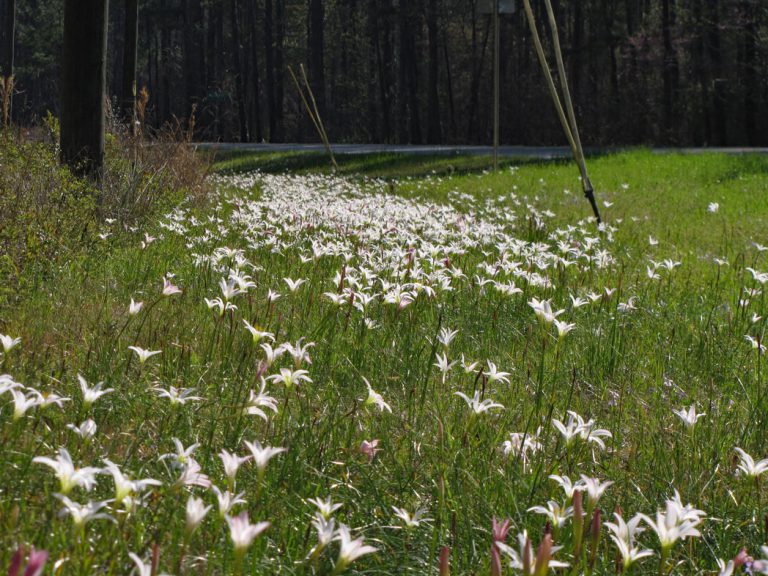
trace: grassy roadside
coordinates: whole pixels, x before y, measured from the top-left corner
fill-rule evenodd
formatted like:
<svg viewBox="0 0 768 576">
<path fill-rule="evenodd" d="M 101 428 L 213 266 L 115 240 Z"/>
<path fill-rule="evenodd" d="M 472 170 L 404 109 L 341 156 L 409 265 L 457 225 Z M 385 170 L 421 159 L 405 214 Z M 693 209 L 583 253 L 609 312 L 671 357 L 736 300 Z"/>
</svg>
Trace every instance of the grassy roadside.
<svg viewBox="0 0 768 576">
<path fill-rule="evenodd" d="M 538 542 L 547 519 L 527 508 L 564 497 L 548 475 L 588 476 L 613 481 L 600 503 L 605 520 L 618 505 L 628 515 L 654 512 L 675 490 L 710 516 L 699 539 L 674 548 L 675 573 L 715 573 L 715 559 L 732 557 L 743 544 L 756 554 L 763 540 L 764 486 L 735 475 L 735 445 L 762 459 L 768 452 L 764 366 L 743 336 L 764 337 L 765 296 L 745 268 L 768 269 L 765 255 L 753 243 L 768 244 L 768 160 L 761 157 L 665 156 L 636 152 L 593 159 L 590 165 L 610 229 L 602 236 L 586 222 L 590 210 L 579 194 L 575 167 L 566 163 L 508 165 L 497 175 L 484 173 L 481 159 L 467 159 L 463 169 L 437 170 L 446 159 L 353 159 L 340 180 L 282 158 L 245 160 L 240 167 L 271 166 L 268 175 L 233 174 L 221 183 L 226 192 L 205 208 L 188 206 L 122 235 L 99 238 L 99 250 L 62 265 L 16 306 L 0 310 L 0 333 L 21 337 L 23 344 L 2 357 L 2 370 L 32 388 L 72 398 L 61 407 L 34 408 L 14 422 L 9 402 L 0 411 L 2 441 L 13 448 L 0 454 L 0 566 L 20 541 L 48 549 L 72 573 L 124 574 L 130 570 L 129 550 L 146 559 L 154 543 L 161 549 L 161 572 L 230 573 L 237 561 L 211 491 L 176 483 L 183 464 L 157 456 L 174 451 L 173 437 L 187 446 L 200 442 L 194 456 L 215 485 L 228 486 L 219 450 L 244 454 L 244 439 L 286 448 L 261 475 L 248 463 L 230 487 L 244 493 L 251 519 L 273 523 L 245 557 L 247 569 L 255 573 L 324 574 L 333 572 L 336 544 L 313 564 L 305 561 L 317 537 L 308 523 L 315 509 L 308 499 L 329 497 L 344 505 L 335 516 L 380 550 L 359 562 L 361 574 L 434 573 L 440 546 L 451 547 L 454 574 L 488 573 L 491 517 L 509 517 Z M 50 470 L 31 461 L 34 456 L 50 456 L 65 445 L 80 465 L 100 466 L 107 457 L 133 478 L 153 477 L 164 483 L 129 511 L 106 504 L 116 523 L 95 521 L 78 540 L 53 493 L 59 488 Z M 313 381 L 288 386 L 275 377 L 266 385 L 279 410 L 265 419 L 242 413 L 261 379 L 300 366 Z M 565 420 L 572 409 L 613 434 L 604 451 L 591 442 L 564 442 L 551 419 Z M 311 363 L 287 353 L 267 367 L 266 354 L 244 327 L 244 319 L 274 335 L 273 345 L 310 343 Z M 218 283 L 232 273 L 252 276 L 254 286 L 228 300 L 238 308 L 218 315 L 203 299 L 226 298 Z M 547 298 L 576 329 L 559 340 L 553 327 L 539 324 L 527 302 Z M 542 445 L 526 461 L 504 457 L 502 445 L 514 433 L 537 434 Z M 191 493 L 215 507 L 194 535 L 186 535 L 184 507 Z M 76 374 L 116 390 L 90 408 L 83 404 Z M 575 564 L 572 522 L 557 528 L 558 558 Z M 103 501 L 113 497 L 113 481 L 104 474 L 93 492 L 75 489 L 73 499 Z M 505 407 L 473 415 L 456 391 L 472 396 L 475 391 Z M 376 297 L 361 310 L 350 302 L 332 303 L 342 285 Z M 594 574 L 613 574 L 615 551 L 604 534 Z M 405 528 L 391 507 L 424 508 L 429 521 Z M 659 573 L 658 542 L 647 528 L 641 546 L 658 552 L 634 573 Z M 707 416 L 689 429 L 670 411 L 693 404 Z M 66 427 L 91 417 L 99 429 L 87 443 Z M 175 404 L 158 392 L 189 388 L 201 399 Z M 365 377 L 393 411 L 366 404 Z M 163 352 L 140 365 L 128 345 Z M 377 439 L 382 450 L 370 459 L 359 451 L 363 442 Z M 569 296 L 598 295 L 593 304 L 575 307 Z M 437 342 L 442 328 L 459 330 L 449 345 Z M 162 296 L 163 276 L 183 292 Z M 523 292 L 506 295 L 495 286 L 512 282 Z M 127 313 L 131 298 L 145 303 L 137 316 Z M 488 379 L 491 362 L 509 381 Z M 293 291 L 283 278 L 307 280 Z M 414 301 L 397 300 L 401 284 Z M 481 363 L 466 371 L 460 361 Z M 441 354 L 451 366 L 441 373 Z"/>
</svg>

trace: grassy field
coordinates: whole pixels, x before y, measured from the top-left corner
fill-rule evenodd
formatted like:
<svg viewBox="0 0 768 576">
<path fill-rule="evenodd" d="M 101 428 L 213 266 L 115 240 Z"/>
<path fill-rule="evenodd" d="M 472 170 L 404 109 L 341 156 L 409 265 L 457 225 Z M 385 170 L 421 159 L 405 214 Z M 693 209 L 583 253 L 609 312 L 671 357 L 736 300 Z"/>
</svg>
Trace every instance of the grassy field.
<svg viewBox="0 0 768 576">
<path fill-rule="evenodd" d="M 341 175 L 330 175 L 320 157 L 219 157 L 216 193 L 206 208 L 182 205 L 159 221 L 132 231 L 105 223 L 102 240 L 81 259 L 38 272 L 26 291 L 0 310 L 0 333 L 4 335 L 0 385 L 0 566 L 7 566 L 19 544 L 49 551 L 49 570 L 62 574 L 126 574 L 146 561 L 141 573 L 200 574 L 438 574 L 441 553 L 453 574 L 545 574 L 550 542 L 559 547 L 549 565 L 560 574 L 616 574 L 622 543 L 633 574 L 716 574 L 744 548 L 758 560 L 766 540 L 766 491 L 762 476 L 768 455 L 768 401 L 761 349 L 766 323 L 764 285 L 768 278 L 768 157 L 668 156 L 636 152 L 592 159 L 591 170 L 607 225 L 597 230 L 571 163 L 505 163 L 497 175 L 483 171 L 487 158 L 342 158 Z M 768 569 L 741 556 L 728 574 Z M 83 393 L 98 382 L 111 392 L 89 403 Z M 243 511 L 254 525 L 252 545 L 243 540 Z M 639 530 L 623 532 L 615 512 L 628 522 L 638 514 Z M 223 451 L 245 458 L 239 472 Z M 160 352 L 142 362 L 139 349 Z M 522 565 L 539 551 L 536 569 Z"/>
</svg>

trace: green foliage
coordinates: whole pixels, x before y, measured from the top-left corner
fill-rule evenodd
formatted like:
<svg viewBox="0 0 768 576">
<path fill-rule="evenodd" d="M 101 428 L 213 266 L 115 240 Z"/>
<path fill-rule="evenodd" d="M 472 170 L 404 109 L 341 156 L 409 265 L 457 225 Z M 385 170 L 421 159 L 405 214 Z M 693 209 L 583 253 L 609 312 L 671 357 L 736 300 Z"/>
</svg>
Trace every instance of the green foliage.
<svg viewBox="0 0 768 576">
<path fill-rule="evenodd" d="M 90 184 L 71 175 L 68 170 L 60 167 L 53 151 L 46 145 L 35 143 L 21 143 L 4 134 L 0 139 L 0 262 L 0 305 L 19 288 L 24 277 L 29 281 L 53 262 L 69 258 L 93 242 L 97 230 L 96 217 L 96 191 Z"/>
</svg>

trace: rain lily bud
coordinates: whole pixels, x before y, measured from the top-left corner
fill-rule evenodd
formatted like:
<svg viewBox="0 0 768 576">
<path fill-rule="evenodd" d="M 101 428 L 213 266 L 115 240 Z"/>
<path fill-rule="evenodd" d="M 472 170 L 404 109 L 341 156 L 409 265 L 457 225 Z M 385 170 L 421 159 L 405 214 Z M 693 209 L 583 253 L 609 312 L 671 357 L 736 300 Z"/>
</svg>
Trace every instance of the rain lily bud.
<svg viewBox="0 0 768 576">
<path fill-rule="evenodd" d="M 502 571 L 501 560 L 501 554 L 499 549 L 496 545 L 497 542 L 504 543 L 511 525 L 511 520 L 507 519 L 500 523 L 498 522 L 496 518 L 492 518 L 492 534 L 493 540 L 491 550 L 491 572 L 492 576 L 501 576 Z"/>
<path fill-rule="evenodd" d="M 440 552 L 439 559 L 439 576 L 450 576 L 450 548 L 446 547 L 443 547 Z"/>
<path fill-rule="evenodd" d="M 581 490 L 574 491 L 573 502 L 573 520 L 574 558 L 579 559 L 581 554 L 584 530 L 583 496 Z"/>
<path fill-rule="evenodd" d="M 593 515 L 591 522 L 590 556 L 589 563 L 590 568 L 593 567 L 596 559 L 600 543 L 601 529 L 602 525 L 601 518 L 601 512 L 599 508 L 596 508 Z"/>
<path fill-rule="evenodd" d="M 551 534 L 547 533 L 544 537 L 538 548 L 535 563 L 535 571 L 534 576 L 546 576 L 548 573 L 550 559 L 551 561 L 553 543 Z"/>
<path fill-rule="evenodd" d="M 524 545 L 522 562 L 523 566 L 523 576 L 532 576 L 532 564 L 533 560 L 532 553 L 532 545 L 530 540 L 531 539 L 527 537 Z"/>
</svg>

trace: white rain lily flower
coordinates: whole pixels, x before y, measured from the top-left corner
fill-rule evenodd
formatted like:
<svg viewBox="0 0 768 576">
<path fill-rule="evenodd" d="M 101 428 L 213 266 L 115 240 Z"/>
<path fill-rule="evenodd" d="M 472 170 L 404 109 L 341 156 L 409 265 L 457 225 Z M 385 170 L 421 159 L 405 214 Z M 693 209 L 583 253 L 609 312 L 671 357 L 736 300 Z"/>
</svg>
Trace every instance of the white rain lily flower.
<svg viewBox="0 0 768 576">
<path fill-rule="evenodd" d="M 71 423 L 67 424 L 67 428 L 71 430 L 81 438 L 82 440 L 87 441 L 91 440 L 96 434 L 97 428 L 95 421 L 89 418 L 83 422 L 78 426 Z"/>
<path fill-rule="evenodd" d="M 284 367 L 280 369 L 280 374 L 271 375 L 267 377 L 267 380 L 275 382 L 281 382 L 289 389 L 296 385 L 300 384 L 302 382 L 312 383 L 312 379 L 308 376 L 309 372 L 303 369 L 293 370 Z"/>
<path fill-rule="evenodd" d="M 234 488 L 237 473 L 242 465 L 250 460 L 253 457 L 249 456 L 240 457 L 223 449 L 219 454 L 219 456 L 222 461 L 229 484 L 230 488 Z"/>
<path fill-rule="evenodd" d="M 163 277 L 163 286 L 162 295 L 166 297 L 181 293 L 183 291 L 179 287 L 173 284 L 168 277 Z"/>
<path fill-rule="evenodd" d="M 655 521 L 643 514 L 640 515 L 643 520 L 657 535 L 664 553 L 673 547 L 678 540 L 684 540 L 691 537 L 699 537 L 700 533 L 697 528 L 703 518 L 704 512 L 695 509 L 689 505 L 685 506 L 681 505 L 679 494 L 676 493 L 675 498 L 667 500 L 665 512 L 657 511 Z"/>
<path fill-rule="evenodd" d="M 0 376 L 0 396 L 11 391 L 24 387 L 22 385 L 14 381 L 10 375 L 4 374 Z"/>
<path fill-rule="evenodd" d="M 473 414 L 478 415 L 488 412 L 494 409 L 505 409 L 505 407 L 501 404 L 493 402 L 491 399 L 480 400 L 480 391 L 476 391 L 471 399 L 465 394 L 461 392 L 455 392 L 454 395 L 461 397 L 467 404 Z"/>
<path fill-rule="evenodd" d="M 571 294 L 569 296 L 571 300 L 572 307 L 573 309 L 577 309 L 584 306 L 589 304 L 589 300 L 579 297 L 577 297 Z"/>
<path fill-rule="evenodd" d="M 128 312 L 129 316 L 134 316 L 138 314 L 142 309 L 144 305 L 144 302 L 135 302 L 132 297 L 129 305 Z"/>
<path fill-rule="evenodd" d="M 697 413 L 695 408 L 695 404 L 692 404 L 687 410 L 684 408 L 677 410 L 673 409 L 673 413 L 679 417 L 687 427 L 692 428 L 695 426 L 698 420 L 707 415 L 704 413 Z"/>
<path fill-rule="evenodd" d="M 636 562 L 643 558 L 655 555 L 651 550 L 646 550 L 636 547 L 635 542 L 635 536 L 644 530 L 640 525 L 643 515 L 637 515 L 626 522 L 619 513 L 614 513 L 615 522 L 606 522 L 605 525 L 610 532 L 610 537 L 616 546 L 622 559 L 622 565 L 625 572 Z"/>
<path fill-rule="evenodd" d="M 164 389 L 157 387 L 154 389 L 160 398 L 165 398 L 169 399 L 172 407 L 182 406 L 189 402 L 199 401 L 203 399 L 202 397 L 194 396 L 195 388 L 183 388 L 179 389 L 171 385 L 168 389 Z"/>
<path fill-rule="evenodd" d="M 252 325 L 245 319 L 243 321 L 247 330 L 251 333 L 253 340 L 253 344 L 258 344 L 262 339 L 266 339 L 270 341 L 270 342 L 274 342 L 274 337 L 273 333 L 262 330 Z"/>
<path fill-rule="evenodd" d="M 751 346 L 754 350 L 758 350 L 759 354 L 763 354 L 766 350 L 766 346 L 762 344 L 760 340 L 750 335 L 745 335 L 745 339 L 749 342 Z"/>
<path fill-rule="evenodd" d="M 535 506 L 528 509 L 528 512 L 533 512 L 539 514 L 545 515 L 552 525 L 558 527 L 562 527 L 565 523 L 573 514 L 573 508 L 564 506 L 555 501 L 549 500 L 546 507 L 542 506 Z"/>
<path fill-rule="evenodd" d="M 200 464 L 191 457 L 183 467 L 180 475 L 174 485 L 178 487 L 183 486 L 196 486 L 204 488 L 210 488 L 211 482 L 208 476 L 202 472 Z"/>
<path fill-rule="evenodd" d="M 233 494 L 227 490 L 222 492 L 214 484 L 211 488 L 217 498 L 219 514 L 223 520 L 237 504 L 244 504 L 248 503 L 243 499 L 244 493 Z"/>
<path fill-rule="evenodd" d="M 615 482 L 609 481 L 602 482 L 598 479 L 589 477 L 581 473 L 581 482 L 582 488 L 588 495 L 588 509 L 594 509 L 605 491 L 609 487 Z"/>
<path fill-rule="evenodd" d="M 476 361 L 466 361 L 463 353 L 462 355 L 460 364 L 463 369 L 465 374 L 470 374 L 476 371 L 480 363 Z"/>
<path fill-rule="evenodd" d="M 737 466 L 738 470 L 737 473 L 742 474 L 751 479 L 757 478 L 768 471 L 768 458 L 756 462 L 750 455 L 740 448 L 736 446 L 735 450 L 739 455 L 740 461 Z"/>
<path fill-rule="evenodd" d="M 10 351 L 21 343 L 21 337 L 16 337 L 14 338 L 8 335 L 0 334 L 0 345 L 2 345 L 3 351 L 7 355 Z"/>
<path fill-rule="evenodd" d="M 719 211 L 720 207 L 719 203 L 715 202 L 712 202 L 708 204 L 707 212 L 712 213 L 716 213 Z"/>
<path fill-rule="evenodd" d="M 754 573 L 764 574 L 762 575 L 768 574 L 768 546 L 761 546 L 761 551 L 762 559 L 754 560 L 751 567 Z"/>
<path fill-rule="evenodd" d="M 77 377 L 82 394 L 84 407 L 87 409 L 91 407 L 97 400 L 106 394 L 114 392 L 113 388 L 102 389 L 104 382 L 99 382 L 92 387 L 89 387 L 88 382 L 79 373 Z"/>
<path fill-rule="evenodd" d="M 97 484 L 96 475 L 100 473 L 101 469 L 94 467 L 90 467 L 76 468 L 69 453 L 65 448 L 60 447 L 56 458 L 40 457 L 34 457 L 32 462 L 45 465 L 51 468 L 54 472 L 60 484 L 60 492 L 64 495 L 68 495 L 75 487 L 82 487 L 88 492 Z"/>
<path fill-rule="evenodd" d="M 261 381 L 261 385 L 258 393 L 252 390 L 249 392 L 249 396 L 244 409 L 245 414 L 257 416 L 268 422 L 268 417 L 266 413 L 262 408 L 266 408 L 277 414 L 278 412 L 277 400 L 273 397 L 268 395 L 266 391 L 266 382 L 262 376 Z"/>
<path fill-rule="evenodd" d="M 406 528 L 414 528 L 419 526 L 423 522 L 429 522 L 433 519 L 424 517 L 427 511 L 425 508 L 419 508 L 412 514 L 405 509 L 392 506 L 395 516 L 402 520 Z"/>
<path fill-rule="evenodd" d="M 230 534 L 235 550 L 236 556 L 242 556 L 252 544 L 256 537 L 257 537 L 272 525 L 268 522 L 260 522 L 256 524 L 251 524 L 247 512 L 243 512 L 235 517 L 226 516 L 226 520 L 230 530 Z"/>
<path fill-rule="evenodd" d="M 510 373 L 508 372 L 499 371 L 496 366 L 492 361 L 488 360 L 486 363 L 486 367 L 483 373 L 487 378 L 489 383 L 497 382 L 502 382 L 505 384 L 509 384 L 509 379 Z"/>
<path fill-rule="evenodd" d="M 334 569 L 334 573 L 338 574 L 344 571 L 349 565 L 362 556 L 379 551 L 374 547 L 369 545 L 365 545 L 362 537 L 356 539 L 352 539 L 349 528 L 345 525 L 341 524 L 337 531 L 335 539 L 341 542 L 340 549 L 338 558 Z"/>
<path fill-rule="evenodd" d="M 255 464 L 261 476 L 264 472 L 268 463 L 274 456 L 287 451 L 286 448 L 266 446 L 262 446 L 259 441 L 250 442 L 245 440 L 245 445 L 250 451 L 253 457 L 254 464 Z"/>
<path fill-rule="evenodd" d="M 450 371 L 457 363 L 457 361 L 449 362 L 447 357 L 444 353 L 436 355 L 437 362 L 433 365 L 441 372 L 442 376 L 442 381 L 444 385 L 447 375 Z"/>
<path fill-rule="evenodd" d="M 570 323 L 565 322 L 554 319 L 553 322 L 557 330 L 558 334 L 558 339 L 561 340 L 576 327 L 576 324 Z"/>
<path fill-rule="evenodd" d="M 330 496 L 324 500 L 317 498 L 311 498 L 306 501 L 314 505 L 318 508 L 318 512 L 323 518 L 328 519 L 334 514 L 336 510 L 340 509 L 344 505 L 341 503 L 333 503 Z"/>
<path fill-rule="evenodd" d="M 212 509 L 211 505 L 206 506 L 203 500 L 190 495 L 187 501 L 186 508 L 186 520 L 185 529 L 186 537 L 188 538 L 192 536 L 204 519 L 208 512 Z"/>
<path fill-rule="evenodd" d="M 547 325 L 552 324 L 557 317 L 565 311 L 563 310 L 553 311 L 550 300 L 544 300 L 540 301 L 533 297 L 528 303 L 528 304 L 533 310 L 540 322 Z"/>
<path fill-rule="evenodd" d="M 10 392 L 14 406 L 13 417 L 12 416 L 13 421 L 18 421 L 31 409 L 40 405 L 40 398 L 39 394 L 32 392 L 26 394 L 15 388 L 11 388 L 6 391 Z"/>
<path fill-rule="evenodd" d="M 637 299 L 634 296 L 629 298 L 628 302 L 620 302 L 617 306 L 617 311 L 620 313 L 627 313 L 638 310 L 635 304 Z"/>
<path fill-rule="evenodd" d="M 218 316 L 223 316 L 225 312 L 229 311 L 233 311 L 238 309 L 236 305 L 230 302 L 226 302 L 221 299 L 217 297 L 213 299 L 203 298 L 208 308 L 212 310 L 215 309 L 218 311 Z"/>
<path fill-rule="evenodd" d="M 322 295 L 325 297 L 335 306 L 341 308 L 345 306 L 348 302 L 348 296 L 346 292 L 340 293 L 326 292 Z"/>
<path fill-rule="evenodd" d="M 747 267 L 746 270 L 750 272 L 754 280 L 762 285 L 766 284 L 768 281 L 768 272 L 760 272 L 750 267 Z"/>
<path fill-rule="evenodd" d="M 108 505 L 110 501 L 90 501 L 83 505 L 72 501 L 67 496 L 60 494 L 53 495 L 65 505 L 61 512 L 62 516 L 68 515 L 72 517 L 73 523 L 78 530 L 83 530 L 86 524 L 91 521 L 101 519 L 108 520 L 114 522 L 114 518 L 108 514 L 99 511 Z"/>
<path fill-rule="evenodd" d="M 144 365 L 147 360 L 153 356 L 161 354 L 162 350 L 153 351 L 147 350 L 140 347 L 134 346 L 128 346 L 128 349 L 133 351 L 137 356 L 141 365 Z"/>
<path fill-rule="evenodd" d="M 387 411 L 392 413 L 392 409 L 388 403 L 384 401 L 382 395 L 375 391 L 371 386 L 368 380 L 364 376 L 363 378 L 368 390 L 368 394 L 362 405 L 367 407 L 376 405 L 380 412 Z"/>
<path fill-rule="evenodd" d="M 335 519 L 323 516 L 320 512 L 316 512 L 311 522 L 312 526 L 316 529 L 317 535 L 317 543 L 310 552 L 309 558 L 316 558 L 332 541 L 335 534 Z"/>
<path fill-rule="evenodd" d="M 264 362 L 267 367 L 271 366 L 277 359 L 285 353 L 285 349 L 281 346 L 279 346 L 275 349 L 268 343 L 263 343 L 259 345 L 265 351 L 265 357 Z"/>
<path fill-rule="evenodd" d="M 458 330 L 453 330 L 444 327 L 440 329 L 437 338 L 437 340 L 443 347 L 447 349 L 458 333 Z"/>
<path fill-rule="evenodd" d="M 116 464 L 109 460 L 104 459 L 105 467 L 101 472 L 112 476 L 115 487 L 115 494 L 114 501 L 117 506 L 124 504 L 128 508 L 132 505 L 134 497 L 145 491 L 152 486 L 162 486 L 162 482 L 150 478 L 139 480 L 133 480 L 122 472 Z"/>
<path fill-rule="evenodd" d="M 295 345 L 288 343 L 282 345 L 283 349 L 293 358 L 295 367 L 298 368 L 303 363 L 312 364 L 312 362 L 308 351 L 315 346 L 314 342 L 303 343 L 304 338 L 302 337 L 297 341 Z"/>
<path fill-rule="evenodd" d="M 308 281 L 305 279 L 299 279 L 295 280 L 286 277 L 282 279 L 288 287 L 291 294 L 295 294 L 302 285 Z"/>
<path fill-rule="evenodd" d="M 31 393 L 37 395 L 38 399 L 37 405 L 39 406 L 41 410 L 49 407 L 55 405 L 60 408 L 63 408 L 63 403 L 71 401 L 71 399 L 67 397 L 63 397 L 53 392 L 40 392 L 30 388 Z"/>
<path fill-rule="evenodd" d="M 548 477 L 557 483 L 563 490 L 568 501 L 572 500 L 575 493 L 584 489 L 583 485 L 579 482 L 574 483 L 568 476 L 561 476 L 552 474 Z"/>
<path fill-rule="evenodd" d="M 268 293 L 266 298 L 268 303 L 273 303 L 282 296 L 278 293 L 270 289 Z"/>
<path fill-rule="evenodd" d="M 219 283 L 219 287 L 221 291 L 223 300 L 226 302 L 228 302 L 236 297 L 242 293 L 234 281 L 230 279 L 222 278 Z"/>
<path fill-rule="evenodd" d="M 160 461 L 171 458 L 177 466 L 183 466 L 191 459 L 193 452 L 201 445 L 198 443 L 194 443 L 188 447 L 185 447 L 179 439 L 174 437 L 172 438 L 176 451 L 175 453 L 171 453 L 165 454 L 160 457 Z"/>
<path fill-rule="evenodd" d="M 568 411 L 568 419 L 565 424 L 559 420 L 555 419 L 552 420 L 553 424 L 563 437 L 567 446 L 571 445 L 575 439 L 581 439 L 598 445 L 601 449 L 605 449 L 605 444 L 601 438 L 612 438 L 611 432 L 607 430 L 596 428 L 593 420 L 586 421 L 579 415 L 573 411 Z"/>
<path fill-rule="evenodd" d="M 527 470 L 530 456 L 541 450 L 542 446 L 539 437 L 541 430 L 540 428 L 534 433 L 528 433 L 518 432 L 509 434 L 509 439 L 502 444 L 502 451 L 506 457 L 514 456 L 520 458 L 523 466 L 523 471 Z"/>
</svg>

